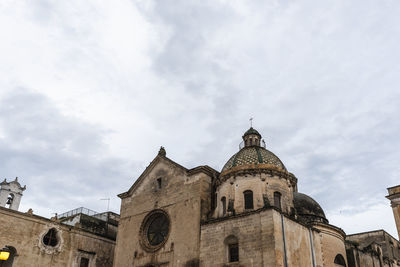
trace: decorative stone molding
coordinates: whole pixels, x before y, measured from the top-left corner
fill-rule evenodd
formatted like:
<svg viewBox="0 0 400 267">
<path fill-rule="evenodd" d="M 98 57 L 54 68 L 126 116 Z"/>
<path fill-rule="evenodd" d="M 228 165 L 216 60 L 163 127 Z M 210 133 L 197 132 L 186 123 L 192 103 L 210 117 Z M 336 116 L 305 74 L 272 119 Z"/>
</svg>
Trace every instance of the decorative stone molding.
<svg viewBox="0 0 400 267">
<path fill-rule="evenodd" d="M 143 249 L 149 252 L 154 252 L 158 250 L 164 246 L 168 239 L 169 235 L 171 231 L 171 221 L 169 216 L 168 213 L 163 210 L 159 209 L 155 209 L 147 214 L 144 219 L 141 225 L 139 234 L 140 236 L 140 242 L 139 242 Z M 168 222 L 168 232 L 165 236 L 161 243 L 160 243 L 156 245 L 152 245 L 148 239 L 147 233 L 149 229 L 149 227 L 153 220 L 154 216 L 158 216 L 156 215 L 164 216 Z"/>
<path fill-rule="evenodd" d="M 249 175 L 257 175 L 262 173 L 266 173 L 266 174 L 271 176 L 271 177 L 275 176 L 287 180 L 289 185 L 296 188 L 297 182 L 297 178 L 291 173 L 270 164 L 256 164 L 254 165 L 250 165 L 238 166 L 231 169 L 220 174 L 218 178 L 214 180 L 214 183 L 218 188 L 222 183 L 233 178 L 234 180 L 236 176 Z"/>
<path fill-rule="evenodd" d="M 62 232 L 61 227 L 57 224 L 53 223 L 49 223 L 51 224 L 46 225 L 45 229 L 41 232 L 38 238 L 37 243 L 39 248 L 41 252 L 48 254 L 57 254 L 61 252 L 63 247 L 64 241 L 62 237 Z M 43 241 L 44 236 L 52 229 L 55 229 L 57 233 L 56 236 L 58 241 L 57 245 L 53 247 L 54 246 L 45 245 Z"/>
</svg>

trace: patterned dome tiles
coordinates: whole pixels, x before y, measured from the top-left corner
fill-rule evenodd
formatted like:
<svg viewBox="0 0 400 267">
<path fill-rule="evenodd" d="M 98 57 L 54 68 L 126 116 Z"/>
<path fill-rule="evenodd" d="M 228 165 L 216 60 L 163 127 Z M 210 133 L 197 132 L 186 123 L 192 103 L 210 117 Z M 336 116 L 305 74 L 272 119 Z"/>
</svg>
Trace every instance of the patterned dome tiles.
<svg viewBox="0 0 400 267">
<path fill-rule="evenodd" d="M 234 167 L 244 165 L 250 165 L 262 163 L 265 164 L 270 164 L 279 168 L 286 170 L 285 166 L 277 156 L 271 152 L 261 147 L 255 146 L 247 147 L 242 149 L 230 158 L 223 168 L 221 172 L 226 171 Z"/>
</svg>

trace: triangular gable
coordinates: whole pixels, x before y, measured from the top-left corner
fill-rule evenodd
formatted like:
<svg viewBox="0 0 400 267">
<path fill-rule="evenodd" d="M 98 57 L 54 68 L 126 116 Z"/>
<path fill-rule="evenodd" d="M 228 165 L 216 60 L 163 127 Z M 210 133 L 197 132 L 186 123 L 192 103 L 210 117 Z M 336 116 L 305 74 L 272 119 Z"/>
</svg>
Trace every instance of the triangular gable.
<svg viewBox="0 0 400 267">
<path fill-rule="evenodd" d="M 153 169 L 161 160 L 164 160 L 187 172 L 188 172 L 188 169 L 170 159 L 165 156 L 158 154 L 151 162 L 149 165 L 134 183 L 127 192 L 122 193 L 117 195 L 122 199 L 125 198 L 131 195 L 132 195 L 133 191 L 141 184 L 143 180 Z"/>
<path fill-rule="evenodd" d="M 134 183 L 127 192 L 122 193 L 117 195 L 122 199 L 132 195 L 133 191 L 135 191 L 145 178 L 161 160 L 164 160 L 173 165 L 181 169 L 190 176 L 195 174 L 198 173 L 204 173 L 211 177 L 213 181 L 219 174 L 219 172 L 212 168 L 207 165 L 200 166 L 193 168 L 189 170 L 183 166 L 168 158 L 166 155 L 165 149 L 162 146 L 158 154 L 151 162 L 146 168 L 144 171 Z"/>
</svg>

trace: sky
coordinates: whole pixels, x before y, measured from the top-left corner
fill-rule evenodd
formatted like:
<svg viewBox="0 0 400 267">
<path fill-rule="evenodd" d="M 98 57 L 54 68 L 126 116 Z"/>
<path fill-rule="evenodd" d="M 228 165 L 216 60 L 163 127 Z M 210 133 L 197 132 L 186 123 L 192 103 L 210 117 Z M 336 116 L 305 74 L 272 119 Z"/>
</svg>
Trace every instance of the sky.
<svg viewBox="0 0 400 267">
<path fill-rule="evenodd" d="M 320 203 L 331 223 L 342 228 L 348 234 L 378 229 L 383 229 L 398 238 L 386 188 L 399 184 L 400 132 L 400 15 L 400 1 L 338 0 L 314 1 L 310 0 L 232 1 L 222 0 L 178 1 L 90 1 L 5 0 L 0 3 L 0 179 L 12 180 L 18 176 L 21 184 L 27 186 L 19 211 L 27 211 L 30 207 L 37 214 L 48 217 L 82 206 L 99 212 L 107 210 L 107 201 L 100 199 L 110 198 L 110 211 L 119 212 L 120 202 L 117 194 L 127 191 L 156 155 L 161 145 L 165 147 L 169 158 L 188 168 L 208 165 L 220 171 L 227 160 L 237 151 L 242 135 L 250 126 L 249 118 L 253 118 L 253 125 L 265 139 L 267 148 L 275 153 L 298 179 L 299 191 L 310 195 Z"/>
</svg>

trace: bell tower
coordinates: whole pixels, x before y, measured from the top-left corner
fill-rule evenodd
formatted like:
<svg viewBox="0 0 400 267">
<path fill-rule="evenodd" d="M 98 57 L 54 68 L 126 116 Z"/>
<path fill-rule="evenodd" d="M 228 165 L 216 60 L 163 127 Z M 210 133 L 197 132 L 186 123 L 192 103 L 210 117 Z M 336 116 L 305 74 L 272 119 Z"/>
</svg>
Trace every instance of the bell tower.
<svg viewBox="0 0 400 267">
<path fill-rule="evenodd" d="M 391 205 L 393 212 L 397 229 L 399 237 L 400 239 L 400 185 L 398 185 L 393 187 L 387 188 L 389 195 L 385 197 L 387 198 L 391 201 Z"/>
<path fill-rule="evenodd" d="M 18 177 L 16 177 L 14 181 L 8 182 L 5 178 L 4 181 L 0 183 L 0 206 L 3 207 L 12 209 L 17 211 L 19 207 L 23 191 L 26 190 L 26 184 L 23 188 L 18 181 Z"/>
</svg>

